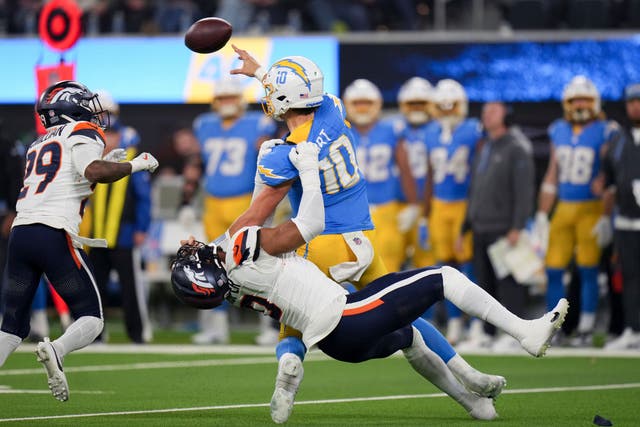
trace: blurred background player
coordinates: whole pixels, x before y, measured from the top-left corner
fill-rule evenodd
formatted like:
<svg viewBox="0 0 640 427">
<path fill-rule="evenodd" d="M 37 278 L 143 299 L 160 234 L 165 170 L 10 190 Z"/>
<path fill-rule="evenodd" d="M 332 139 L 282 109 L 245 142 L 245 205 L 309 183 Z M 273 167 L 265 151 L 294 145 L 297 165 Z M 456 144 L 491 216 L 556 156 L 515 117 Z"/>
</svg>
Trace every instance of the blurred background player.
<svg viewBox="0 0 640 427">
<path fill-rule="evenodd" d="M 466 276 L 471 277 L 472 242 L 470 232 L 466 235 L 462 247 L 458 250 L 455 244 L 465 218 L 472 163 L 477 144 L 481 137 L 481 124 L 476 118 L 467 118 L 468 110 L 468 102 L 465 90 L 457 81 L 445 79 L 438 82 L 434 90 L 433 101 L 434 120 L 425 132 L 428 149 L 429 167 L 425 197 L 425 212 L 428 217 L 428 229 L 436 261 L 440 265 L 456 265 Z M 448 322 L 447 327 L 447 339 L 456 344 L 461 338 L 463 326 L 460 310 L 451 304 L 447 303 Z M 474 336 L 482 326 L 478 324 L 470 331 Z"/>
<path fill-rule="evenodd" d="M 408 233 L 406 242 L 407 246 L 406 251 L 411 255 L 411 264 L 417 268 L 435 265 L 435 260 L 429 241 L 427 219 L 424 213 L 424 202 L 425 188 L 428 168 L 426 130 L 431 120 L 430 116 L 433 87 L 426 79 L 419 77 L 412 77 L 401 86 L 397 98 L 399 109 L 403 119 L 393 121 L 400 138 L 404 143 L 412 176 L 415 182 L 418 202 L 421 206 L 419 211 L 420 215 L 418 222 Z M 399 191 L 399 199 L 403 205 L 408 201 L 401 187 Z"/>
<path fill-rule="evenodd" d="M 248 209 L 252 196 L 258 151 L 262 142 L 272 138 L 276 130 L 275 122 L 260 112 L 247 112 L 243 92 L 243 85 L 238 78 L 228 77 L 215 83 L 211 107 L 212 111 L 198 116 L 193 122 L 193 131 L 200 144 L 204 169 L 204 188 L 206 192 L 203 218 L 206 236 L 211 241 L 225 232 L 239 215 Z M 198 344 L 217 343 L 229 342 L 228 309 L 226 304 L 218 309 L 199 312 L 201 331 L 193 337 L 193 341 Z M 271 325 L 271 320 L 265 316 L 261 316 L 261 332 L 257 339 L 260 344 L 277 343 L 277 332 Z"/>
<path fill-rule="evenodd" d="M 624 135 L 609 147 L 603 166 L 607 190 L 604 197 L 606 215 L 601 218 L 600 227 L 606 227 L 610 222 L 610 216 L 615 205 L 615 245 L 622 272 L 623 315 L 624 330 L 620 336 L 605 345 L 606 350 L 640 349 L 640 265 L 638 261 L 640 250 L 640 84 L 636 83 L 628 86 L 625 90 L 626 111 L 628 122 L 624 129 Z"/>
<path fill-rule="evenodd" d="M 603 212 L 602 202 L 591 188 L 600 171 L 601 158 L 609 142 L 620 134 L 617 123 L 604 120 L 600 104 L 600 94 L 593 82 L 584 76 L 575 76 L 564 88 L 562 98 L 564 117 L 553 122 L 548 129 L 551 142 L 551 151 L 548 167 L 540 190 L 534 228 L 534 235 L 544 248 L 549 242 L 545 260 L 547 271 L 547 307 L 553 307 L 564 295 L 563 276 L 574 255 L 581 281 L 580 298 L 580 318 L 576 335 L 570 344 L 581 346 L 591 345 L 598 302 L 598 266 L 601 252 L 600 245 L 604 246 L 608 243 L 601 234 L 602 230 L 596 226 Z M 548 219 L 557 198 L 557 202 L 550 223 Z"/>
<path fill-rule="evenodd" d="M 148 317 L 147 296 L 140 250 L 145 240 L 151 219 L 151 192 L 150 175 L 148 171 L 139 171 L 114 183 L 97 184 L 91 199 L 83 222 L 82 231 L 88 236 L 107 240 L 107 248 L 91 248 L 89 255 L 94 267 L 96 281 L 103 300 L 106 301 L 112 270 L 116 273 L 120 287 L 126 334 L 133 343 L 144 343 L 152 340 L 152 326 Z M 121 152 L 126 160 L 130 160 L 137 156 L 140 137 L 135 129 L 122 123 L 118 104 L 106 90 L 100 90 L 96 92 L 103 107 L 110 114 L 110 125 L 105 131 L 105 156 L 113 151 Z M 105 331 L 100 338 L 106 342 Z"/>
<path fill-rule="evenodd" d="M 482 123 L 486 136 L 473 164 L 469 195 L 469 204 L 462 232 L 471 230 L 473 234 L 473 270 L 477 283 L 510 311 L 519 316 L 525 315 L 527 293 L 528 288 L 516 282 L 511 274 L 501 279 L 497 278 L 489 256 L 489 247 L 501 238 L 506 238 L 510 246 L 515 246 L 518 242 L 527 220 L 533 213 L 533 207 L 535 187 L 535 174 L 532 147 L 528 141 L 516 136 L 510 130 L 509 107 L 501 102 L 490 102 L 483 105 L 482 113 Z M 519 345 L 511 336 L 504 334 L 493 342 L 492 350 L 497 351 L 517 349 Z M 495 335 L 495 327 L 485 323 L 485 328 L 491 336 Z"/>
<path fill-rule="evenodd" d="M 379 119 L 382 103 L 382 96 L 376 85 L 365 79 L 358 79 L 351 83 L 345 90 L 343 97 L 347 119 L 351 123 L 355 141 L 358 164 L 366 179 L 367 185 L 367 194 L 370 207 L 371 217 L 376 229 L 374 248 L 375 252 L 380 255 L 389 271 L 399 271 L 406 258 L 405 236 L 415 223 L 422 209 L 417 203 L 416 186 L 411 174 L 404 143 L 400 141 L 392 122 Z M 398 200 L 398 179 L 407 197 L 411 202 L 408 206 L 402 207 Z"/>
</svg>

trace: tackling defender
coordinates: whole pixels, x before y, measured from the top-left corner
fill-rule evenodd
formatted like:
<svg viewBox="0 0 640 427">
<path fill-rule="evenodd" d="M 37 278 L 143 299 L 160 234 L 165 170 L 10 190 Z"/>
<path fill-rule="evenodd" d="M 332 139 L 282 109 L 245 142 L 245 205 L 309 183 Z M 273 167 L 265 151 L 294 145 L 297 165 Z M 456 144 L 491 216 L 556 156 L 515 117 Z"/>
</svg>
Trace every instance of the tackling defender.
<svg viewBox="0 0 640 427">
<path fill-rule="evenodd" d="M 264 312 L 277 320 L 302 330 L 305 345 L 310 348 L 315 345 L 328 355 L 340 361 L 357 363 L 376 358 L 385 358 L 401 349 L 415 370 L 453 398 L 476 419 L 492 420 L 497 416 L 492 399 L 468 391 L 453 375 L 442 360 L 432 356 L 420 333 L 411 323 L 435 302 L 446 298 L 468 313 L 486 320 L 501 328 L 518 340 L 529 353 L 537 357 L 544 354 L 553 335 L 562 324 L 568 309 L 567 301 L 562 299 L 552 311 L 535 320 L 524 320 L 511 313 L 480 287 L 470 281 L 456 269 L 449 267 L 419 269 L 385 275 L 373 281 L 363 290 L 349 294 L 336 282 L 330 279 L 311 262 L 295 254 L 296 248 L 309 242 L 323 231 L 325 225 L 323 197 L 318 174 L 318 146 L 304 141 L 288 151 L 288 157 L 298 171 L 303 191 L 297 216 L 276 228 L 242 227 L 231 238 L 230 250 L 195 242 L 192 238 L 184 242 L 172 267 L 172 286 L 179 299 L 198 308 L 209 308 L 219 305 L 225 299 L 237 306 Z"/>
<path fill-rule="evenodd" d="M 49 387 L 57 400 L 66 401 L 70 395 L 63 367 L 64 356 L 93 342 L 103 328 L 103 317 L 101 301 L 92 270 L 81 244 L 106 247 L 106 241 L 78 237 L 78 231 L 85 204 L 96 183 L 110 183 L 141 170 L 155 171 L 159 163 L 150 153 L 142 153 L 128 162 L 119 163 L 107 160 L 118 159 L 121 152 L 116 151 L 107 158 L 101 159 L 105 147 L 102 118 L 105 114 L 96 95 L 85 86 L 75 81 L 61 81 L 49 87 L 42 93 L 36 106 L 36 111 L 47 132 L 32 143 L 27 152 L 24 182 L 17 205 L 17 215 L 13 223 L 9 241 L 7 263 L 8 281 L 2 290 L 2 298 L 7 306 L 0 330 L 0 367 L 29 333 L 29 317 L 31 303 L 42 273 L 46 274 L 59 294 L 68 304 L 75 320 L 60 337 L 51 343 L 47 337 L 36 346 L 37 359 L 43 364 L 47 374 Z"/>
</svg>

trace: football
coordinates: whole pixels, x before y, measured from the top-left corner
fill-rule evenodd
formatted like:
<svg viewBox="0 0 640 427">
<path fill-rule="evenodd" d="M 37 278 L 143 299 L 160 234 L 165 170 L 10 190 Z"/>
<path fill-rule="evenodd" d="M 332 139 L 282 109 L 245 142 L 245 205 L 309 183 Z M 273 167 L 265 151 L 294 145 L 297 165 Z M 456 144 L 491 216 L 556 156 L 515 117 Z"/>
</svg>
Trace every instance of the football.
<svg viewBox="0 0 640 427">
<path fill-rule="evenodd" d="M 207 17 L 199 20 L 190 26 L 184 37 L 185 45 L 192 51 L 203 54 L 217 51 L 226 45 L 232 34 L 232 27 L 230 23 L 223 19 L 215 17 Z"/>
</svg>

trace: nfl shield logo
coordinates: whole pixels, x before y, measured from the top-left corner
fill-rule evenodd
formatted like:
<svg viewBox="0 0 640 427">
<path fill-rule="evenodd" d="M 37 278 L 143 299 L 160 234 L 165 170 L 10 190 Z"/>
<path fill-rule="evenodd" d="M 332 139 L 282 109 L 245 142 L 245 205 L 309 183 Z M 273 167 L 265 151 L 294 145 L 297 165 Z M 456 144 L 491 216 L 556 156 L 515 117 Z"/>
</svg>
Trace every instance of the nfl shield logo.
<svg viewBox="0 0 640 427">
<path fill-rule="evenodd" d="M 361 245 L 362 241 L 359 237 L 355 237 L 353 240 L 353 242 L 357 245 Z"/>
</svg>

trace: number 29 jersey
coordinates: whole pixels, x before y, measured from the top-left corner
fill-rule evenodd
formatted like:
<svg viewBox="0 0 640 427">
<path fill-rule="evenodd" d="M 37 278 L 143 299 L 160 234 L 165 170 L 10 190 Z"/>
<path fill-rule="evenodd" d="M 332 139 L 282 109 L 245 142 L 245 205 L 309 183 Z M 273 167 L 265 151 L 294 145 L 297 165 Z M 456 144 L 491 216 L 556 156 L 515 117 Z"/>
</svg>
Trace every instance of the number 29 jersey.
<svg viewBox="0 0 640 427">
<path fill-rule="evenodd" d="M 16 208 L 17 214 L 13 226 L 37 223 L 44 224 L 57 229 L 63 229 L 77 236 L 86 200 L 92 194 L 94 185 L 83 176 L 83 171 L 77 170 L 72 159 L 72 148 L 78 144 L 92 144 L 101 157 L 104 147 L 104 133 L 100 128 L 89 122 L 72 122 L 67 124 L 49 128 L 46 133 L 31 144 L 27 151 L 24 184 L 19 194 Z"/>
<path fill-rule="evenodd" d="M 257 167 L 260 178 L 269 186 L 276 186 L 290 180 L 295 180 L 289 193 L 293 214 L 297 215 L 303 189 L 298 178 L 298 171 L 290 161 L 288 155 L 292 145 L 305 141 L 315 143 L 320 148 L 319 157 L 319 171 L 325 211 L 325 228 L 323 234 L 340 234 L 355 231 L 372 230 L 373 226 L 369 212 L 366 183 L 357 163 L 354 144 L 355 140 L 349 125 L 345 118 L 344 108 L 340 99 L 332 95 L 324 95 L 323 101 L 314 114 L 314 118 L 293 130 L 286 139 L 287 144 L 277 145 L 260 159 Z"/>
<path fill-rule="evenodd" d="M 591 183 L 600 171 L 600 159 L 602 147 L 620 132 L 619 126 L 614 121 L 596 120 L 583 127 L 580 133 L 574 132 L 572 124 L 562 118 L 552 123 L 549 128 L 549 136 L 555 152 L 555 156 L 558 167 L 558 199 L 568 201 L 583 201 L 594 200 L 598 198 L 591 190 Z"/>
</svg>

